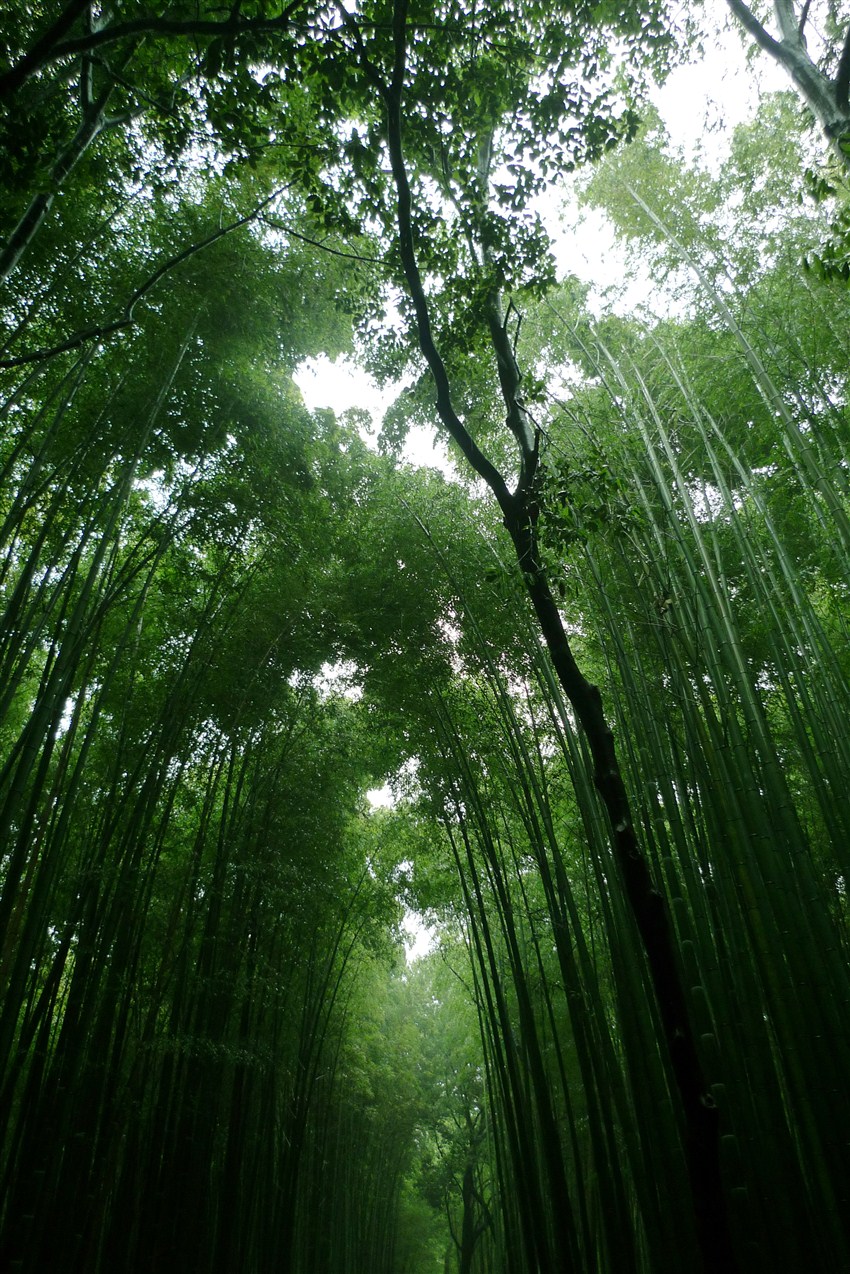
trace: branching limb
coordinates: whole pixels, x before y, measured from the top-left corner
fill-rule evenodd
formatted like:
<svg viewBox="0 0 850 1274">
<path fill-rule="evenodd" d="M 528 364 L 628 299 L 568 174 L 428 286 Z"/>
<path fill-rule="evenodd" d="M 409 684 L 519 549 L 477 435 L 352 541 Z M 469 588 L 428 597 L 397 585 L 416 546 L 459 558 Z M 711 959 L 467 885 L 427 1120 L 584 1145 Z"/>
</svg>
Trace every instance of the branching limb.
<svg viewBox="0 0 850 1274">
<path fill-rule="evenodd" d="M 21 58 L 18 63 L 0 77 L 0 98 L 12 92 L 40 66 L 51 60 L 51 52 L 72 27 L 79 17 L 90 8 L 91 0 L 70 0 L 57 20 L 39 38 L 28 53 Z"/>
<path fill-rule="evenodd" d="M 84 55 L 81 62 L 79 85 L 80 105 L 81 114 L 84 119 L 92 111 L 94 104 L 93 69 L 93 60 L 89 55 Z M 85 15 L 86 26 L 89 31 L 93 31 L 93 25 L 91 9 L 87 8 Z"/>
<path fill-rule="evenodd" d="M 835 79 L 835 89 L 836 105 L 844 112 L 850 111 L 850 27 L 848 27 L 841 53 Z"/>
<path fill-rule="evenodd" d="M 811 0 L 805 0 L 801 12 L 798 24 L 798 35 L 802 38 L 804 29 L 808 16 Z"/>
<path fill-rule="evenodd" d="M 496 359 L 501 391 L 506 411 L 506 422 L 518 445 L 520 456 L 520 476 L 516 494 L 520 498 L 532 487 L 537 467 L 537 448 L 536 435 L 520 398 L 521 373 L 515 355 L 516 338 L 512 341 L 507 329 L 512 312 L 518 317 L 516 332 L 517 337 L 522 318 L 511 300 L 503 317 L 498 290 L 494 286 L 489 289 L 485 303 L 485 309 L 491 343 Z M 494 146 L 495 127 L 491 127 L 479 136 L 477 148 L 475 218 L 481 243 L 470 246 L 474 259 L 480 259 L 480 266 L 486 271 L 492 264 L 483 234 Z"/>
<path fill-rule="evenodd" d="M 788 42 L 796 42 L 799 38 L 799 26 L 794 10 L 793 0 L 774 0 L 774 7 L 783 41 Z"/>
<path fill-rule="evenodd" d="M 396 194 L 396 208 L 399 248 L 403 271 L 414 311 L 420 348 L 434 379 L 437 392 L 437 411 L 446 429 L 476 473 L 487 483 L 505 514 L 513 511 L 513 497 L 501 473 L 476 444 L 454 409 L 448 373 L 434 339 L 428 303 L 416 256 L 412 220 L 412 199 L 403 152 L 401 110 L 406 62 L 406 0 L 397 0 L 394 10 L 395 47 L 390 84 L 386 83 L 371 61 L 366 57 L 358 31 L 355 36 L 361 63 L 383 99 L 387 115 L 388 147 Z M 349 15 L 348 27 L 357 27 Z"/>
<path fill-rule="evenodd" d="M 513 303 L 510 303 L 507 314 L 503 317 L 497 292 L 493 288 L 487 297 L 486 314 L 491 343 L 495 354 L 502 396 L 506 411 L 506 422 L 519 447 L 521 462 L 520 479 L 516 495 L 524 494 L 530 490 L 536 474 L 538 454 L 538 446 L 534 429 L 520 398 L 521 375 L 508 329 L 508 321 Z"/>
<path fill-rule="evenodd" d="M 845 168 L 850 169 L 850 158 L 842 146 L 850 131 L 850 30 L 844 42 L 835 80 L 830 79 L 810 57 L 803 33 L 809 10 L 809 0 L 805 2 L 798 19 L 792 0 L 774 0 L 774 7 L 781 36 L 778 40 L 768 33 L 744 0 L 727 0 L 730 11 L 759 46 L 784 68 L 799 90 L 819 121 Z"/>
<path fill-rule="evenodd" d="M 16 64 L 0 76 L 0 99 L 10 96 L 33 74 L 58 60 L 91 52 L 110 44 L 145 36 L 225 38 L 235 40 L 254 34 L 274 34 L 289 27 L 292 15 L 304 1 L 294 0 L 275 18 L 241 19 L 236 8 L 226 20 L 178 20 L 151 16 L 90 30 L 86 34 L 66 40 L 60 39 L 89 6 L 90 0 L 72 0 L 62 17 Z"/>
<path fill-rule="evenodd" d="M 762 49 L 778 60 L 782 61 L 782 47 L 779 41 L 770 35 L 743 0 L 726 0 L 734 15 Z"/>
</svg>

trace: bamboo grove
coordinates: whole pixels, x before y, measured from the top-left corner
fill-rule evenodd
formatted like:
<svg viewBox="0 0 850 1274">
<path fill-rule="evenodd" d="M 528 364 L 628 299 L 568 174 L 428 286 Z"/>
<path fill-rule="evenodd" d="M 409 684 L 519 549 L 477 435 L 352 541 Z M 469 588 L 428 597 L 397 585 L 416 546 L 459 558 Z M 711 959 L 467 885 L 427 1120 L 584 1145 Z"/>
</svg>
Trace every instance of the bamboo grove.
<svg viewBox="0 0 850 1274">
<path fill-rule="evenodd" d="M 646 96 L 700 36 L 698 6 L 685 13 L 662 4 L 16 6 L 0 19 L 0 1271 L 106 1274 L 676 1274 L 850 1268 L 850 430 L 845 152 L 835 119 L 846 104 L 847 36 L 839 6 L 776 4 L 783 55 L 760 14 L 729 2 L 747 32 L 783 66 L 808 21 L 819 37 L 792 92 L 766 97 L 756 118 L 736 131 L 720 170 L 683 157 Z M 555 272 L 538 196 L 570 180 L 623 244 L 624 282 L 643 281 L 644 302 L 601 307 L 574 275 Z M 306 359 L 347 355 L 395 390 L 376 448 L 365 409 L 309 411 L 295 382 Z M 402 462 L 405 437 L 422 426 L 442 431 L 452 454 L 446 474 Z M 432 951 L 409 965 L 402 944 L 405 914 L 424 916 L 432 928 Z M 808 94 L 806 83 L 828 85 L 832 115 Z M 388 807 L 366 794 L 389 784 Z"/>
</svg>

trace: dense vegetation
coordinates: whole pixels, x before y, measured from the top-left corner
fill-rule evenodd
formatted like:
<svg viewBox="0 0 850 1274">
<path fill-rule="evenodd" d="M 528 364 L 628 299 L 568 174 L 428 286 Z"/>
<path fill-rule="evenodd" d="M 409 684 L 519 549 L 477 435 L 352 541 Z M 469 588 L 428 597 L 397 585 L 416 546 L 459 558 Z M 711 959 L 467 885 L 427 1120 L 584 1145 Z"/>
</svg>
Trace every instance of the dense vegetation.
<svg viewBox="0 0 850 1274">
<path fill-rule="evenodd" d="M 718 169 L 678 153 L 648 101 L 648 85 L 694 54 L 702 13 L 655 0 L 604 4 L 502 0 L 479 5 L 148 2 L 41 1 L 0 14 L 0 416 L 0 1128 L 0 1271 L 61 1274 L 494 1274 L 838 1271 L 850 1268 L 849 1032 L 850 529 L 848 16 L 838 4 L 775 4 L 775 19 L 728 0 L 746 35 L 790 73 L 796 89 L 766 97 Z M 643 279 L 644 304 L 601 309 L 575 275 L 557 276 L 539 200 L 569 180 L 584 207 L 603 210 L 624 248 L 624 283 Z M 375 448 L 367 410 L 309 412 L 293 379 L 305 359 L 346 354 L 397 391 Z M 445 473 L 402 463 L 405 437 L 423 427 L 446 437 L 453 462 Z M 407 965 L 401 935 L 410 912 L 426 917 L 435 935 L 431 954 Z M 366 794 L 388 783 L 395 801 L 377 808 Z"/>
</svg>

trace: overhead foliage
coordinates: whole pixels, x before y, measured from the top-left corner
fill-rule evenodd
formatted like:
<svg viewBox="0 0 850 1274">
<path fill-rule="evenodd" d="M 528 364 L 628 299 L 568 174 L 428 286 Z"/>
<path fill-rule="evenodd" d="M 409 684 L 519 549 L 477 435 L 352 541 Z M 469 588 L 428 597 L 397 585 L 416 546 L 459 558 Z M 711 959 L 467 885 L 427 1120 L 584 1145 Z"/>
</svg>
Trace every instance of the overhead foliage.
<svg viewBox="0 0 850 1274">
<path fill-rule="evenodd" d="M 13 6 L 2 18 L 2 443 L 0 447 L 0 981 L 0 1267 L 19 1270 L 436 1274 L 844 1269 L 850 1261 L 844 1023 L 848 1004 L 848 571 L 847 296 L 842 281 L 838 169 L 814 172 L 791 98 L 774 96 L 736 137 L 720 174 L 685 164 L 645 101 L 648 83 L 688 56 L 696 22 L 665 3 L 391 5 L 90 6 Z M 582 168 L 581 199 L 604 211 L 658 284 L 654 312 L 590 314 L 586 286 L 556 276 L 536 197 Z M 407 376 L 375 454 L 348 418 L 306 409 L 292 377 L 305 357 L 355 355 L 386 383 Z M 407 431 L 423 423 L 449 438 L 452 477 L 405 467 L 396 458 Z M 414 967 L 402 963 L 402 920 L 411 911 L 430 920 L 439 945 Z M 844 54 L 833 67 L 817 72 L 840 98 Z M 374 809 L 367 794 L 389 782 L 395 807 Z"/>
</svg>

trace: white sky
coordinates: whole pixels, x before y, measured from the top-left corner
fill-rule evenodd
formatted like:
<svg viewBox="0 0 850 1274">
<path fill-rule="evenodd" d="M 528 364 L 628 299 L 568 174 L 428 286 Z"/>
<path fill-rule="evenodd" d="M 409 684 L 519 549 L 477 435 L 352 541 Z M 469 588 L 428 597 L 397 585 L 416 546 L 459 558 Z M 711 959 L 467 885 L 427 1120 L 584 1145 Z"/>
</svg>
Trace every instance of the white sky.
<svg viewBox="0 0 850 1274">
<path fill-rule="evenodd" d="M 748 62 L 746 49 L 737 32 L 721 24 L 714 32 L 705 36 L 704 59 L 674 70 L 662 87 L 652 90 L 651 97 L 662 118 L 673 146 L 681 148 L 689 161 L 699 156 L 708 168 L 717 168 L 727 154 L 735 127 L 755 116 L 761 94 L 791 87 L 788 79 L 771 59 L 763 54 Z M 568 191 L 565 198 L 552 200 L 553 213 L 549 225 L 559 274 L 573 273 L 592 286 L 591 302 L 622 282 L 625 253 L 600 209 L 585 209 L 580 215 Z"/>
<path fill-rule="evenodd" d="M 437 926 L 429 924 L 423 915 L 409 908 L 405 908 L 401 924 L 402 937 L 404 942 L 406 964 L 410 964 L 429 953 L 437 946 L 439 939 L 439 930 Z M 385 784 L 383 787 L 366 791 L 366 797 L 371 809 L 390 808 L 396 801 L 389 784 Z"/>
<path fill-rule="evenodd" d="M 371 376 L 347 358 L 339 358 L 333 362 L 325 356 L 306 360 L 297 371 L 295 379 L 303 395 L 306 406 L 311 410 L 330 407 L 337 415 L 353 407 L 363 407 L 371 412 L 374 423 L 378 423 L 395 396 L 395 391 L 381 391 Z"/>
<path fill-rule="evenodd" d="M 364 438 L 371 447 L 377 447 L 377 435 L 384 413 L 397 395 L 397 388 L 381 389 L 370 375 L 348 358 L 342 357 L 332 361 L 324 356 L 302 362 L 294 378 L 309 409 L 330 408 L 338 415 L 354 406 L 367 410 L 372 418 L 374 433 Z M 438 468 L 446 472 L 450 466 L 445 446 L 434 432 L 416 428 L 408 437 L 402 453 L 402 459 L 409 463 Z"/>
<path fill-rule="evenodd" d="M 404 938 L 406 962 L 410 964 L 427 954 L 435 948 L 439 939 L 439 932 L 437 928 L 428 924 L 419 913 L 407 910 L 403 918 L 401 926 Z"/>
</svg>

